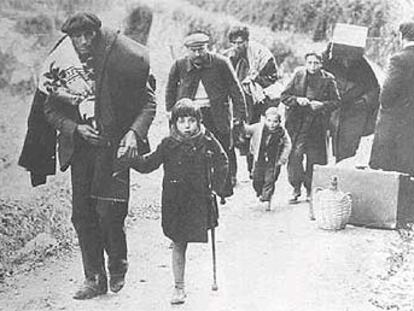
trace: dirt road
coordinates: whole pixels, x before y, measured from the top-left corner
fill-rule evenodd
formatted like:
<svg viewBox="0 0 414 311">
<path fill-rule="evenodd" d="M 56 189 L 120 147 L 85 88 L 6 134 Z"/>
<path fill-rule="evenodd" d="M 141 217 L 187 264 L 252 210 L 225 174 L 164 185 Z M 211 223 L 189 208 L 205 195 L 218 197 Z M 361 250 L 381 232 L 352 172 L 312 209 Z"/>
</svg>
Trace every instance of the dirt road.
<svg viewBox="0 0 414 311">
<path fill-rule="evenodd" d="M 265 212 L 256 201 L 248 181 L 239 182 L 235 196 L 221 209 L 221 219 L 218 231 L 218 292 L 211 292 L 211 257 L 209 245 L 191 244 L 188 251 L 188 264 L 186 281 L 189 298 L 184 306 L 170 307 L 169 302 L 172 286 L 169 242 L 162 234 L 158 217 L 135 217 L 132 213 L 128 230 L 130 268 L 126 287 L 118 294 L 110 294 L 88 301 L 76 301 L 71 298 L 74 291 L 82 280 L 82 274 L 79 251 L 49 262 L 34 272 L 12 278 L 0 293 L 0 310 L 141 310 L 235 310 L 239 311 L 288 310 L 369 310 L 374 307 L 369 303 L 373 282 L 385 269 L 389 246 L 399 238 L 395 231 L 374 230 L 349 226 L 343 231 L 329 232 L 318 229 L 315 223 L 308 220 L 306 203 L 287 205 L 288 184 L 282 175 L 276 195 L 279 199 L 274 203 L 272 212 Z M 136 175 L 133 190 L 132 206 L 139 204 L 140 193 L 145 193 L 145 197 L 159 196 L 159 182 L 160 172 L 145 177 Z"/>
<path fill-rule="evenodd" d="M 130 270 L 127 277 L 127 286 L 118 294 L 110 294 L 88 301 L 75 301 L 71 296 L 82 281 L 82 270 L 79 250 L 48 261 L 34 271 L 12 277 L 0 284 L 0 311 L 89 310 L 93 311 L 126 310 L 155 310 L 230 311 L 268 311 L 358 310 L 369 311 L 372 307 L 370 300 L 378 282 L 378 276 L 387 271 L 388 267 L 389 250 L 399 239 L 397 232 L 367 229 L 348 226 L 346 230 L 338 232 L 328 232 L 318 229 L 315 223 L 308 221 L 306 203 L 291 206 L 286 203 L 290 191 L 283 173 L 278 183 L 275 203 L 272 212 L 265 212 L 256 201 L 250 183 L 242 172 L 235 196 L 221 210 L 220 226 L 217 231 L 218 271 L 219 292 L 212 292 L 210 288 L 212 277 L 210 245 L 194 244 L 189 246 L 186 279 L 188 299 L 185 305 L 171 308 L 169 301 L 173 283 L 171 270 L 169 242 L 162 234 L 159 217 L 159 203 L 161 176 L 160 171 L 148 176 L 134 175 L 128 231 Z M 1 124 L 7 124 L 0 133 L 11 146 L 6 145 L 7 153 L 17 157 L 24 136 L 26 116 L 29 108 L 26 98 L 10 101 L 3 96 L 1 100 L 2 117 Z M 161 36 L 150 38 L 150 48 L 153 54 L 155 75 L 159 78 L 159 90 L 165 90 L 165 79 L 172 61 L 170 53 L 165 44 L 171 36 L 173 25 L 166 28 L 161 18 L 156 16 L 152 32 Z M 14 158 L 9 158 L 10 167 L 0 175 L 1 192 L 13 198 L 27 198 L 33 200 L 41 190 L 29 188 L 26 172 L 17 169 Z M 156 144 L 168 129 L 161 109 L 153 126 L 151 141 Z M 49 182 L 54 183 L 59 182 L 56 188 L 63 190 L 68 188 L 68 179 L 59 177 Z M 109 15 L 113 22 L 117 23 L 117 13 L 111 10 Z M 56 196 L 56 192 L 48 192 L 45 188 L 45 195 Z M 164 98 L 163 94 L 158 94 L 160 99 Z M 22 125 L 15 128 L 12 124 Z"/>
</svg>

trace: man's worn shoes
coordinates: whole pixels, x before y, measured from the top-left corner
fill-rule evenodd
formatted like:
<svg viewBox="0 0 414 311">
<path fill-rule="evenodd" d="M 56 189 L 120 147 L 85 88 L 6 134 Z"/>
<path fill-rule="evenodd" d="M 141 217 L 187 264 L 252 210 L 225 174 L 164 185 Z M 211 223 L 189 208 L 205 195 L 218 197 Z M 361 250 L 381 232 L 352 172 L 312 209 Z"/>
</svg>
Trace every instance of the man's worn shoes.
<svg viewBox="0 0 414 311">
<path fill-rule="evenodd" d="M 298 200 L 301 195 L 300 191 L 294 191 L 291 198 L 289 200 L 289 204 L 296 204 L 300 201 Z"/>
<path fill-rule="evenodd" d="M 306 202 L 311 202 L 312 196 L 312 191 L 309 189 L 306 190 L 307 195 L 306 198 Z"/>
<path fill-rule="evenodd" d="M 125 274 L 118 274 L 114 275 L 111 275 L 109 283 L 110 285 L 110 290 L 115 293 L 119 292 L 124 286 L 125 284 Z"/>
<path fill-rule="evenodd" d="M 106 294 L 108 290 L 107 284 L 107 280 L 106 276 L 100 276 L 98 274 L 94 280 L 86 280 L 79 290 L 74 294 L 73 298 L 78 300 L 82 300 L 91 299 L 98 296 Z"/>
</svg>

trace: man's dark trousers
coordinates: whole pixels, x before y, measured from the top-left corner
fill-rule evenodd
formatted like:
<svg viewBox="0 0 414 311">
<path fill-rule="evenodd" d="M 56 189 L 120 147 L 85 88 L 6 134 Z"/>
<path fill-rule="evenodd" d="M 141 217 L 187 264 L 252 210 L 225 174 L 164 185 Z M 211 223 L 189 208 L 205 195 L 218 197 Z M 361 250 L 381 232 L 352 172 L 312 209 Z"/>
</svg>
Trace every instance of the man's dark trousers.
<svg viewBox="0 0 414 311">
<path fill-rule="evenodd" d="M 235 165 L 237 165 L 236 161 L 236 157 L 234 149 L 231 145 L 231 132 L 225 132 L 217 130 L 210 108 L 203 108 L 201 109 L 203 121 L 204 126 L 211 132 L 220 143 L 226 153 L 228 157 L 229 163 L 229 167 L 234 169 Z M 229 197 L 233 195 L 233 184 L 232 186 L 230 170 L 224 186 L 223 193 L 225 197 Z"/>
<path fill-rule="evenodd" d="M 304 132 L 297 134 L 292 145 L 292 149 L 289 158 L 287 167 L 288 173 L 288 179 L 293 188 L 296 193 L 300 193 L 302 184 L 304 185 L 309 195 L 311 190 L 311 186 L 313 171 L 313 164 L 319 164 L 323 165 L 327 162 L 321 162 L 320 159 L 325 157 L 326 150 L 321 150 L 321 143 L 314 137 L 309 137 L 310 135 Z M 306 154 L 306 165 L 304 169 L 303 161 Z M 324 139 L 322 136 L 320 139 Z"/>
<path fill-rule="evenodd" d="M 251 124 L 258 123 L 261 119 L 261 115 L 263 115 L 265 110 L 264 109 L 264 104 L 259 104 L 257 103 L 255 104 L 253 99 L 251 95 L 245 93 L 246 104 L 248 108 L 248 116 L 249 114 L 248 123 Z M 250 153 L 249 149 L 250 143 L 250 139 L 246 138 L 245 144 L 247 145 L 244 147 L 246 151 L 246 159 L 247 167 L 249 174 L 251 174 L 253 169 L 254 156 Z"/>
<path fill-rule="evenodd" d="M 128 203 L 109 200 L 104 200 L 91 198 L 91 192 L 92 178 L 94 174 L 94 165 L 95 159 L 100 147 L 94 147 L 82 142 L 74 153 L 71 164 L 73 209 L 72 210 L 72 222 L 76 230 L 82 255 L 83 264 L 85 276 L 87 280 L 96 280 L 97 276 L 106 276 L 106 272 L 104 256 L 105 251 L 108 257 L 108 269 L 111 276 L 122 275 L 126 273 L 128 265 L 127 260 L 127 250 L 126 237 L 124 229 L 124 221 L 127 215 L 128 209 Z"/>
</svg>

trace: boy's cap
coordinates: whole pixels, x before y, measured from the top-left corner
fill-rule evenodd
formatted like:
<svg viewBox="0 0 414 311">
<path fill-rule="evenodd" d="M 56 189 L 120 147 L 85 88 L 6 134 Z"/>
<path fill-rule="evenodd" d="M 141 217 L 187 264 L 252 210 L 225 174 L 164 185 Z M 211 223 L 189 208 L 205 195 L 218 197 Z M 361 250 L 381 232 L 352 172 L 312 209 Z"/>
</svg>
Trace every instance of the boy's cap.
<svg viewBox="0 0 414 311">
<path fill-rule="evenodd" d="M 194 33 L 189 35 L 185 37 L 184 41 L 184 45 L 187 47 L 199 47 L 209 43 L 210 39 L 209 36 L 204 33 L 200 33 L 202 32 L 198 33 Z"/>
<path fill-rule="evenodd" d="M 84 12 L 80 12 L 68 18 L 61 27 L 61 31 L 70 35 L 77 32 L 92 30 L 95 31 L 99 30 L 102 24 L 101 20 L 95 15 L 91 13 Z"/>
</svg>

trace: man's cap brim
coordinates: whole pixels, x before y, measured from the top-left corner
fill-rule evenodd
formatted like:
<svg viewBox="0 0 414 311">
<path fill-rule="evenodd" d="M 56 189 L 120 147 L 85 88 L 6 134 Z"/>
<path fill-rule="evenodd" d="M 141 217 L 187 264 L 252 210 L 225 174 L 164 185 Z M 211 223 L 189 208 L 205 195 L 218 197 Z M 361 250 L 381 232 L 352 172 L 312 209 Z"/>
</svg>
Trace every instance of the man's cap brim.
<svg viewBox="0 0 414 311">
<path fill-rule="evenodd" d="M 200 47 L 205 45 L 209 43 L 210 39 L 209 36 L 203 33 L 193 33 L 195 34 L 188 35 L 184 40 L 184 45 L 187 47 Z"/>
</svg>

